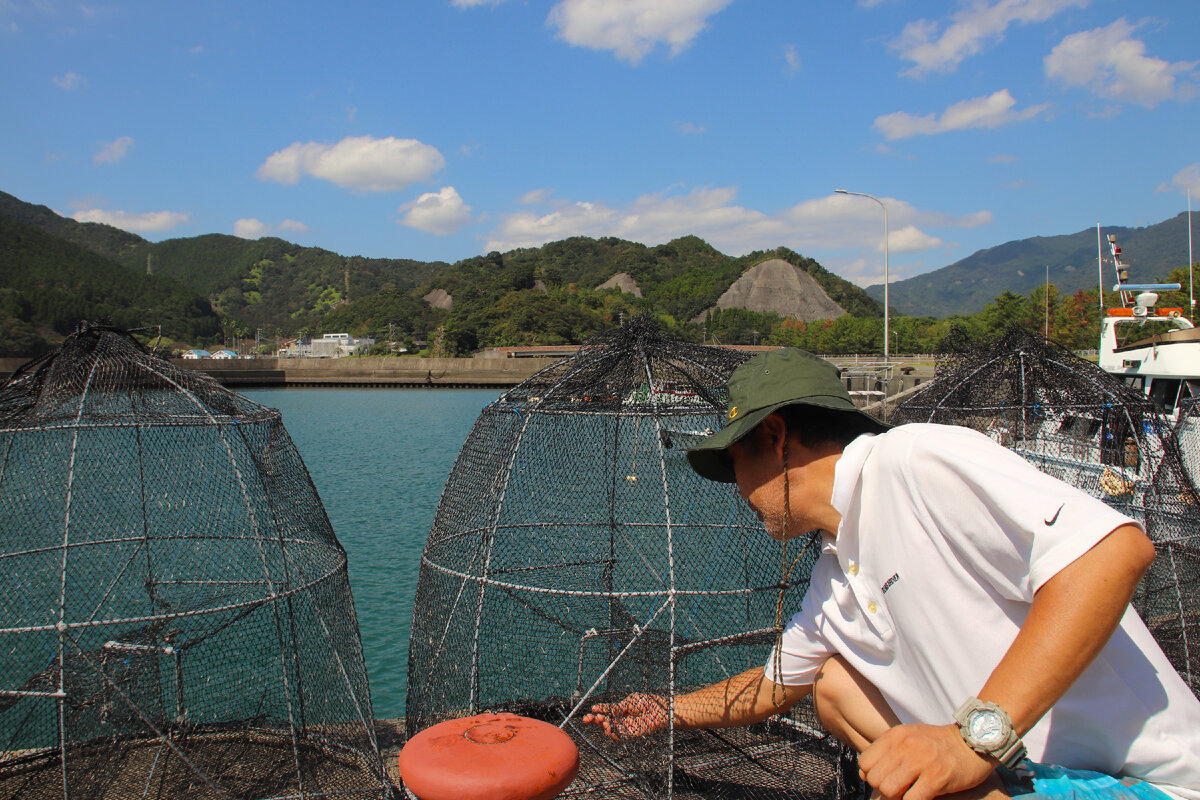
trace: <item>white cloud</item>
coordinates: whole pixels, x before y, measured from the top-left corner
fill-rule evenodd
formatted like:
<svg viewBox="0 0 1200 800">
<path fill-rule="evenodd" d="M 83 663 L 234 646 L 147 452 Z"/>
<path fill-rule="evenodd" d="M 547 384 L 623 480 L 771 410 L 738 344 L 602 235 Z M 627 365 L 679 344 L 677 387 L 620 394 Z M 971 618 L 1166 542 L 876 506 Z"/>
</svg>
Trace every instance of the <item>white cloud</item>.
<svg viewBox="0 0 1200 800">
<path fill-rule="evenodd" d="M 986 159 L 987 163 L 994 164 L 1005 164 L 1014 163 L 1018 161 L 1016 156 L 1009 154 L 997 154 Z"/>
<path fill-rule="evenodd" d="M 784 53 L 784 58 L 786 66 L 786 72 L 789 74 L 794 74 L 800 70 L 802 66 L 802 61 L 799 54 L 798 48 L 794 45 L 788 45 Z"/>
<path fill-rule="evenodd" d="M 528 212 L 520 212 L 504 216 L 499 228 L 491 233 L 484 251 L 507 250 L 525 247 L 535 247 L 547 242 L 578 235 L 593 236 L 605 236 L 618 216 L 616 212 L 601 205 L 585 202 L 576 202 L 544 215 Z"/>
<path fill-rule="evenodd" d="M 1173 176 L 1171 183 L 1178 188 L 1182 193 L 1189 190 L 1194 201 L 1200 200 L 1200 162 L 1185 167 Z"/>
<path fill-rule="evenodd" d="M 449 235 L 457 232 L 471 222 L 471 207 L 465 204 L 453 186 L 448 186 L 435 193 L 427 193 L 420 195 L 416 201 L 400 206 L 398 212 L 404 214 L 400 222 L 409 227 L 438 235 Z"/>
<path fill-rule="evenodd" d="M 416 182 L 427 181 L 445 165 L 445 159 L 436 148 L 413 139 L 400 139 L 389 137 L 380 139 L 365 136 L 346 138 L 332 145 L 313 142 L 303 143 L 297 142 L 271 155 L 257 170 L 257 178 L 294 186 L 304 174 L 329 181 L 342 188 L 380 192 L 399 191 Z"/>
<path fill-rule="evenodd" d="M 708 128 L 707 124 L 701 124 L 690 122 L 677 121 L 675 124 L 676 129 L 680 134 L 687 135 L 701 135 L 707 132 Z"/>
<path fill-rule="evenodd" d="M 882 249 L 880 230 L 882 215 L 879 205 L 869 199 L 838 193 L 797 204 L 784 213 L 793 225 L 810 227 L 820 231 L 820 236 L 814 240 L 814 246 L 825 249 L 859 247 L 863 241 L 879 241 L 878 248 Z M 879 197 L 889 213 L 889 244 L 896 239 L 897 231 L 919 225 L 937 227 L 973 228 L 988 224 L 992 221 L 992 213 L 984 211 L 955 216 L 939 212 L 921 211 L 905 201 L 889 197 Z M 905 233 L 905 242 L 918 241 L 918 232 Z"/>
<path fill-rule="evenodd" d="M 1067 87 L 1086 88 L 1100 97 L 1151 107 L 1169 99 L 1192 96 L 1196 88 L 1192 84 L 1177 85 L 1177 77 L 1190 76 L 1198 61 L 1169 63 L 1145 54 L 1145 43 L 1130 36 L 1137 28 L 1122 18 L 1107 26 L 1066 36 L 1043 60 L 1046 76 L 1059 80 Z"/>
<path fill-rule="evenodd" d="M 243 218 L 235 221 L 233 228 L 234 235 L 241 238 L 248 239 L 257 239 L 267 235 L 269 231 L 269 226 L 257 219 L 251 218 Z"/>
<path fill-rule="evenodd" d="M 233 228 L 234 235 L 246 239 L 256 239 L 273 235 L 278 232 L 285 232 L 302 233 L 308 231 L 308 226 L 301 222 L 289 219 L 284 219 L 276 227 L 254 218 L 243 218 L 235 221 Z"/>
<path fill-rule="evenodd" d="M 54 84 L 67 91 L 71 91 L 82 85 L 83 77 L 73 71 L 69 71 L 61 76 L 54 76 L 52 80 Z"/>
<path fill-rule="evenodd" d="M 835 194 L 801 203 L 772 214 L 736 205 L 736 188 L 697 188 L 687 193 L 671 195 L 663 193 L 641 196 L 626 207 L 616 208 L 593 202 L 558 203 L 546 213 L 520 212 L 506 216 L 488 238 L 483 252 L 535 246 L 571 236 L 614 236 L 652 245 L 694 233 L 725 253 L 737 255 L 782 245 L 804 252 L 869 247 L 882 249 L 882 217 L 878 206 L 864 199 Z M 972 228 L 992 222 L 987 211 L 958 216 L 919 210 L 895 198 L 880 198 L 887 206 L 891 225 L 889 245 L 898 252 L 911 252 L 945 246 L 942 240 L 924 231 L 920 227 Z"/>
<path fill-rule="evenodd" d="M 516 199 L 516 204 L 526 205 L 543 204 L 549 201 L 554 191 L 548 188 L 540 188 L 525 193 Z"/>
<path fill-rule="evenodd" d="M 1032 106 L 1020 112 L 1012 110 L 1016 102 L 1008 90 L 1002 89 L 988 96 L 964 100 L 949 107 L 941 115 L 931 114 L 920 116 L 902 112 L 896 112 L 878 117 L 873 124 L 889 141 L 919 135 L 929 135 L 958 130 L 977 128 L 992 128 L 1030 119 L 1048 108 L 1046 104 Z"/>
<path fill-rule="evenodd" d="M 558 31 L 558 36 L 573 45 L 599 50 L 610 50 L 619 58 L 635 65 L 659 44 L 667 44 L 673 57 L 681 53 L 706 26 L 708 18 L 725 8 L 733 0 L 561 0 L 551 9 L 547 22 Z"/>
<path fill-rule="evenodd" d="M 953 72 L 965 58 L 980 53 L 987 44 L 1002 40 L 1006 30 L 1013 23 L 1026 24 L 1043 21 L 1069 8 L 1086 6 L 1089 0 L 999 0 L 991 4 L 978 0 L 965 5 L 951 16 L 953 22 L 942 31 L 938 22 L 923 19 L 908 23 L 900 35 L 891 45 L 899 54 L 902 59 L 913 62 L 914 66 L 903 72 L 905 76 L 921 78 L 932 72 Z"/>
<path fill-rule="evenodd" d="M 111 142 L 104 144 L 98 152 L 94 155 L 93 159 L 94 163 L 116 163 L 123 160 L 134 143 L 134 138 L 127 136 L 122 136 Z"/>
<path fill-rule="evenodd" d="M 943 241 L 918 229 L 915 225 L 910 224 L 899 229 L 889 230 L 888 240 L 889 252 L 894 253 L 919 252 L 943 246 Z"/>
<path fill-rule="evenodd" d="M 79 210 L 70 216 L 78 222 L 93 222 L 107 224 L 128 231 L 138 233 L 167 231 L 185 222 L 190 218 L 190 214 L 183 212 L 160 211 L 156 212 L 136 213 L 98 209 Z"/>
</svg>

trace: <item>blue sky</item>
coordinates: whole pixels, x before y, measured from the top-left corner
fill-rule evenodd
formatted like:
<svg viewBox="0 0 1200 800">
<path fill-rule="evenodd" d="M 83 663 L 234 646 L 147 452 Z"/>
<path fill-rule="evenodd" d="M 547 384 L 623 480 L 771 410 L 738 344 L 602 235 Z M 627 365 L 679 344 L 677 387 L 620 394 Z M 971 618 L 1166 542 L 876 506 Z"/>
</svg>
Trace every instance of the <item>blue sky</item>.
<svg viewBox="0 0 1200 800">
<path fill-rule="evenodd" d="M 448 261 L 580 235 L 621 237 L 651 245 L 694 233 L 729 255 L 786 245 L 862 286 L 882 281 L 882 212 L 870 199 L 834 194 L 837 188 L 877 195 L 888 208 L 891 278 L 908 278 L 1009 240 L 1074 232 L 1097 224 L 1147 226 L 1177 214 L 1200 202 L 1200 4 L 1194 0 L 926 0 L 392 0 L 388 2 L 171 2 L 0 0 L 0 189 L 79 220 L 105 221 L 154 240 L 218 232 L 254 238 L 268 234 L 350 255 Z"/>
</svg>

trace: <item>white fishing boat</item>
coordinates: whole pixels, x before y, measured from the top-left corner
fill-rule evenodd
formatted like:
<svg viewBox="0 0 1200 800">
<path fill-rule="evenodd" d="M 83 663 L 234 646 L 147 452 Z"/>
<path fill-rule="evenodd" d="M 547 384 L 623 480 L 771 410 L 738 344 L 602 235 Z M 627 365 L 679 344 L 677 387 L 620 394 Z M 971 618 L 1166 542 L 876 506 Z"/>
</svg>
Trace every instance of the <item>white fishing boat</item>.
<svg viewBox="0 0 1200 800">
<path fill-rule="evenodd" d="M 1117 245 L 1115 235 L 1109 234 L 1108 239 L 1117 278 L 1113 290 L 1119 294 L 1121 306 L 1108 309 L 1102 319 L 1099 350 L 1099 366 L 1106 371 L 1122 377 L 1130 384 L 1158 402 L 1165 413 L 1175 419 L 1186 400 L 1200 397 L 1200 331 L 1179 307 L 1158 308 L 1159 292 L 1180 290 L 1180 284 L 1134 284 L 1128 282 L 1128 271 L 1121 259 L 1121 248 Z"/>
</svg>

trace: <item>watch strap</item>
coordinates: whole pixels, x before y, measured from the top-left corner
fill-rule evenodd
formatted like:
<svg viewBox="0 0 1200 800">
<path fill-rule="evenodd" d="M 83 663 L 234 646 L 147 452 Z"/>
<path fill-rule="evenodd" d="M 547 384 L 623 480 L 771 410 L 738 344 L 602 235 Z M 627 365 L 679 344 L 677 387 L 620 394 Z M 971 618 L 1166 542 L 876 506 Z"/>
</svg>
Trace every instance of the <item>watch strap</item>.
<svg viewBox="0 0 1200 800">
<path fill-rule="evenodd" d="M 995 758 L 1007 769 L 1012 769 L 1027 756 L 1027 751 L 1020 737 L 1014 728 L 1009 714 L 998 704 L 971 696 L 954 712 L 954 718 L 967 745 L 977 752 Z M 1005 737 L 998 745 L 987 747 L 973 740 L 969 735 L 968 722 L 972 712 L 985 709 L 997 713 L 1004 725 Z"/>
</svg>

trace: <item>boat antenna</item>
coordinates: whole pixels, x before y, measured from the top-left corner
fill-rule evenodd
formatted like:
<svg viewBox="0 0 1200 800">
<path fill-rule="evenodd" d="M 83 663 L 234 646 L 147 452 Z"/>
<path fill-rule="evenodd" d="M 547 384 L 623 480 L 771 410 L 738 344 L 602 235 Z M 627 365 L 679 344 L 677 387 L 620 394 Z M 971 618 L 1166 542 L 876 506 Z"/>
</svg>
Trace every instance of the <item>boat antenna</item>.
<svg viewBox="0 0 1200 800">
<path fill-rule="evenodd" d="M 1190 316 L 1194 318 L 1195 312 L 1196 301 L 1194 297 L 1193 278 L 1193 263 L 1194 265 L 1192 250 L 1192 215 L 1190 191 L 1190 185 L 1187 190 L 1188 194 L 1188 250 L 1189 254 L 1188 258 L 1189 276 L 1189 296 L 1191 312 Z"/>
</svg>

